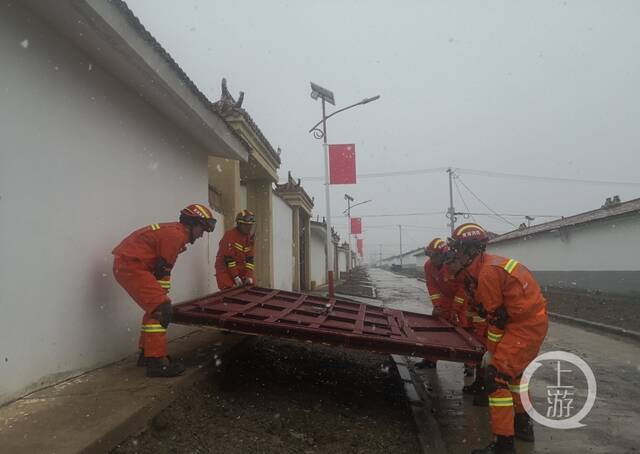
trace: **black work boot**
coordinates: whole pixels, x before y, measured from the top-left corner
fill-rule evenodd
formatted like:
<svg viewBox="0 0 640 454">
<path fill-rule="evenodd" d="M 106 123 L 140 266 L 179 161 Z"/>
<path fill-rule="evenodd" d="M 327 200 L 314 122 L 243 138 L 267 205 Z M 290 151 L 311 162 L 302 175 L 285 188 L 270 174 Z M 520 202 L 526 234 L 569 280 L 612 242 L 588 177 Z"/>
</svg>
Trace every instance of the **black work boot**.
<svg viewBox="0 0 640 454">
<path fill-rule="evenodd" d="M 525 412 L 521 413 L 516 413 L 515 416 L 514 422 L 515 435 L 518 439 L 529 442 L 533 442 L 535 438 L 534 436 L 533 423 L 528 413 Z"/>
<path fill-rule="evenodd" d="M 468 385 L 463 386 L 462 390 L 463 394 L 474 395 L 478 395 L 484 392 L 484 380 L 481 378 L 476 378 L 476 380 L 472 383 Z"/>
<path fill-rule="evenodd" d="M 471 454 L 516 454 L 514 443 L 514 436 L 497 436 L 495 441 L 485 448 L 476 449 L 471 452 Z"/>
<path fill-rule="evenodd" d="M 144 350 L 142 349 L 140 349 L 138 359 L 136 365 L 138 367 L 145 367 L 147 364 L 147 360 L 144 356 Z"/>
<path fill-rule="evenodd" d="M 147 377 L 173 377 L 181 375 L 186 369 L 184 365 L 178 362 L 165 362 L 165 358 L 146 358 L 147 363 L 146 367 L 147 367 L 146 373 Z"/>
</svg>

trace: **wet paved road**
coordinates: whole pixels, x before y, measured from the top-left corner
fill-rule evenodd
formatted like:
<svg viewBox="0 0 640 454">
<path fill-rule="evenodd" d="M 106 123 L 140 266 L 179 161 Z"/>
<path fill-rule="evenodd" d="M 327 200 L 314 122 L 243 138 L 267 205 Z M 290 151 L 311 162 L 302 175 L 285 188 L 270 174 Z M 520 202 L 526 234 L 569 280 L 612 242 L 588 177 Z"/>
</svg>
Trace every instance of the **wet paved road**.
<svg viewBox="0 0 640 454">
<path fill-rule="evenodd" d="M 552 322 L 542 351 L 562 350 L 575 353 L 587 362 L 593 370 L 599 387 L 596 402 L 590 414 L 582 421 L 587 426 L 576 429 L 564 430 L 550 429 L 539 425 L 535 427 L 537 440 L 535 444 L 517 442 L 518 453 L 601 453 L 611 454 L 640 452 L 640 348 L 640 344 L 623 338 L 595 333 L 576 327 Z M 436 417 L 441 427 L 442 434 L 451 454 L 467 453 L 473 448 L 486 445 L 489 441 L 488 413 L 486 408 L 472 407 L 471 398 L 460 394 L 464 383 L 461 364 L 440 361 L 436 370 L 417 371 L 427 387 L 432 389 Z M 430 313 L 431 309 L 424 282 L 375 268 L 369 270 L 371 278 L 378 288 L 378 293 L 383 305 L 399 309 Z M 547 387 L 556 385 L 556 372 L 549 367 L 543 368 L 534 376 L 531 387 L 535 406 L 540 413 L 545 413 Z M 586 387 L 578 371 L 575 382 L 575 405 L 580 408 L 586 397 Z"/>
</svg>

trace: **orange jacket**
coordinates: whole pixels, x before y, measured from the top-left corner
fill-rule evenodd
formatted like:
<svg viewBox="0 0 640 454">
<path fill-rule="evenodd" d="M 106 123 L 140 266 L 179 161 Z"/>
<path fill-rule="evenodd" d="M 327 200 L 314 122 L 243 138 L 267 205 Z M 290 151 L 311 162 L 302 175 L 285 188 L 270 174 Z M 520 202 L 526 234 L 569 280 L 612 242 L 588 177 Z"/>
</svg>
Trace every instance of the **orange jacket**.
<svg viewBox="0 0 640 454">
<path fill-rule="evenodd" d="M 432 264 L 431 260 L 427 260 L 424 266 L 424 270 L 426 285 L 433 305 L 446 313 L 452 311 L 452 302 L 457 290 L 455 283 L 455 279 L 451 274 L 446 265 L 437 268 Z"/>
<path fill-rule="evenodd" d="M 161 287 L 167 291 L 170 289 L 170 273 L 176 261 L 178 254 L 186 250 L 186 245 L 189 240 L 189 231 L 184 225 L 178 222 L 154 224 L 136 230 L 123 240 L 112 252 L 115 256 L 128 258 L 128 264 L 144 269 L 154 274 Z"/>
<path fill-rule="evenodd" d="M 474 298 L 486 311 L 489 325 L 487 333 L 487 349 L 494 352 L 509 326 L 533 324 L 547 319 L 547 303 L 536 280 L 526 267 L 515 260 L 485 253 L 475 258 L 467 271 L 478 280 Z M 539 341 L 532 336 L 531 343 Z"/>
<path fill-rule="evenodd" d="M 215 264 L 216 274 L 227 273 L 233 278 L 238 277 L 236 276 L 253 278 L 255 266 L 254 261 L 254 235 L 243 235 L 237 228 L 233 228 L 225 233 L 220 241 Z"/>
</svg>

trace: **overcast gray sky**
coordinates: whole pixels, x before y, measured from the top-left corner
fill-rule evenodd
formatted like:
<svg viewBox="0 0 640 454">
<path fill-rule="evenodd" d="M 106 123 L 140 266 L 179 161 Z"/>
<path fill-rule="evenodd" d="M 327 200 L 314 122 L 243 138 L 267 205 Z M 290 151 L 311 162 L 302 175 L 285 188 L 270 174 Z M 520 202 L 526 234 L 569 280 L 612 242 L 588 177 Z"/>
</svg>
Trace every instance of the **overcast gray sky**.
<svg viewBox="0 0 640 454">
<path fill-rule="evenodd" d="M 210 99 L 219 99 L 221 78 L 226 76 L 231 92 L 245 91 L 244 106 L 273 144 L 282 148 L 281 180 L 290 169 L 296 177 L 322 176 L 322 145 L 307 132 L 320 116 L 320 103 L 309 98 L 309 80 L 335 91 L 337 108 L 380 93 L 381 100 L 333 117 L 328 124 L 329 143 L 356 143 L 358 174 L 447 167 L 565 178 L 639 182 L 640 116 L 640 1 L 437 1 L 212 1 L 127 0 L 132 10 Z M 625 200 L 640 196 L 640 185 L 583 185 L 479 176 L 461 172 L 459 186 L 471 212 L 488 211 L 461 183 L 469 188 L 492 209 L 500 213 L 543 215 L 569 215 L 599 207 L 607 196 L 618 194 Z M 369 215 L 445 211 L 448 205 L 447 174 L 443 171 L 418 175 L 360 179 L 357 185 L 332 187 L 332 212 L 339 215 L 346 206 L 343 197 L 346 191 L 358 200 L 373 199 L 370 203 L 354 210 L 354 214 Z M 398 224 L 403 224 L 405 249 L 424 245 L 434 236 L 448 234 L 444 215 L 364 217 L 366 258 L 382 245 L 384 256 L 398 252 Z M 321 181 L 308 181 L 303 184 L 316 201 L 315 214 L 324 215 L 324 191 Z M 500 234 L 513 228 L 500 219 L 482 216 L 475 220 Z M 341 232 L 346 232 L 346 219 L 338 218 L 334 221 Z M 456 209 L 467 210 L 456 192 Z M 524 219 L 509 217 L 514 225 Z"/>
</svg>

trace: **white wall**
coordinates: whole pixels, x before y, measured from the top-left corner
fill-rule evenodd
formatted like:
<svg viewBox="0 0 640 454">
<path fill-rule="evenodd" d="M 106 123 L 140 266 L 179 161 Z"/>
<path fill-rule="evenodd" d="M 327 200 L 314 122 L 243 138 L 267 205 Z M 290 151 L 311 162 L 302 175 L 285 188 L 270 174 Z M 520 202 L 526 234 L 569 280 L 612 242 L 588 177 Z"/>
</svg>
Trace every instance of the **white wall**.
<svg viewBox="0 0 640 454">
<path fill-rule="evenodd" d="M 273 217 L 272 215 L 273 224 L 272 235 L 273 233 L 274 281 L 274 288 L 292 291 L 293 285 L 293 269 L 294 265 L 293 252 L 293 241 L 292 208 L 278 196 L 272 193 Z"/>
<path fill-rule="evenodd" d="M 423 274 L 424 266 L 427 260 L 427 259 L 426 255 L 418 255 L 420 256 L 415 256 L 416 265 L 416 269 L 419 274 Z"/>
<path fill-rule="evenodd" d="M 347 251 L 342 249 L 338 249 L 338 273 L 342 273 L 347 271 L 347 266 L 348 260 Z"/>
<path fill-rule="evenodd" d="M 571 286 L 614 291 L 624 289 L 640 291 L 640 215 L 629 216 L 594 222 L 577 226 L 567 230 L 567 234 L 561 237 L 559 232 L 547 232 L 525 238 L 489 244 L 488 252 L 517 259 L 543 279 L 546 285 L 560 284 L 564 286 L 566 279 Z"/>
<path fill-rule="evenodd" d="M 207 203 L 207 158 L 206 153 L 139 98 L 36 18 L 15 3 L 0 14 L 0 78 L 3 87 L 0 108 L 0 247 L 3 259 L 0 264 L 0 403 L 71 374 L 116 360 L 136 350 L 142 312 L 112 277 L 112 249 L 133 230 L 151 223 L 177 220 L 179 209 L 191 202 Z M 212 291 L 213 261 L 207 257 L 207 241 L 200 240 L 179 257 L 173 275 L 172 300 L 179 301 Z M 187 329 L 173 326 L 171 336 Z"/>
<path fill-rule="evenodd" d="M 310 239 L 310 280 L 315 282 L 317 286 L 326 285 L 326 273 L 325 232 L 322 228 L 315 227 L 312 224 Z"/>
<path fill-rule="evenodd" d="M 240 196 L 239 200 L 240 204 L 240 209 L 246 209 L 247 207 L 247 186 L 241 183 L 240 188 Z"/>
</svg>

